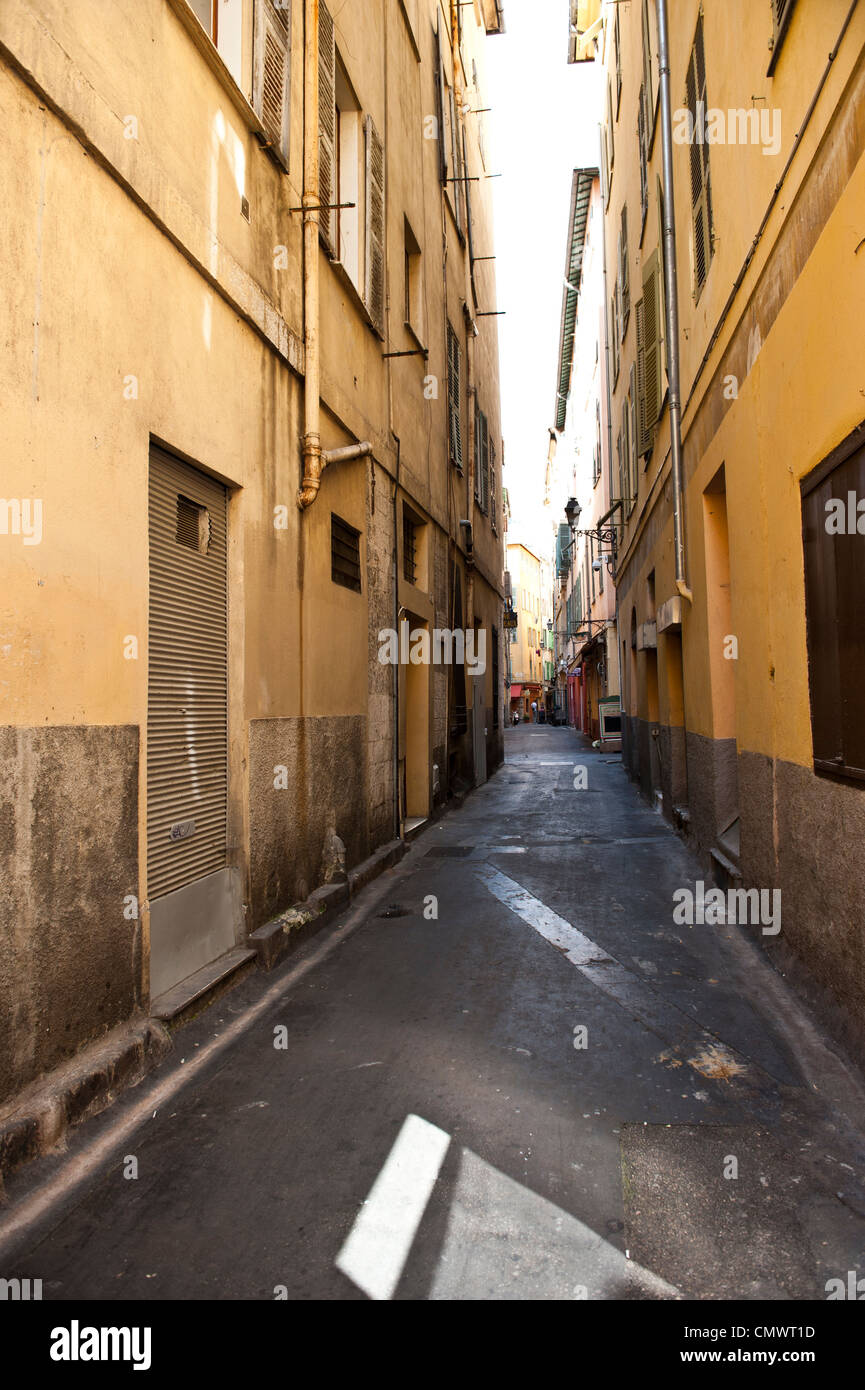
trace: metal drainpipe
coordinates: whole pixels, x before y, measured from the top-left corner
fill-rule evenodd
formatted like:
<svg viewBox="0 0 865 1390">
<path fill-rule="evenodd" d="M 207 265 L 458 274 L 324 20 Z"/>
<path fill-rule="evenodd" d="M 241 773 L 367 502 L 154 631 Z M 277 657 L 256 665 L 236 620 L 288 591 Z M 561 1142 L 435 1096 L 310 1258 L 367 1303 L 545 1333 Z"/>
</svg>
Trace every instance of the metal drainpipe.
<svg viewBox="0 0 865 1390">
<path fill-rule="evenodd" d="M 466 557 L 466 628 L 474 629 L 474 604 L 473 531 L 475 482 L 477 464 L 475 451 L 477 399 L 476 395 L 474 349 L 475 318 L 468 310 L 471 299 L 470 275 L 466 262 L 468 242 L 468 232 L 466 226 L 466 249 L 463 257 L 466 316 L 468 331 L 466 356 L 467 366 L 468 430 L 467 449 L 468 458 L 467 481 L 468 498 L 466 515 L 472 523 L 472 555 Z M 465 119 L 462 112 L 464 97 L 461 79 L 461 58 L 459 36 L 459 0 L 451 0 L 451 42 L 454 88 L 454 111 L 456 126 L 454 135 L 457 152 L 457 162 L 462 159 L 465 146 L 462 136 Z M 463 191 L 465 202 L 465 216 L 468 221 L 468 184 L 465 182 Z M 459 205 L 459 188 L 454 184 L 455 202 Z"/>
<path fill-rule="evenodd" d="M 368 442 L 322 452 L 320 433 L 320 386 L 319 208 L 320 204 L 319 168 L 319 0 L 305 0 L 304 91 L 304 132 L 303 251 L 304 335 L 304 390 L 303 481 L 296 501 L 302 511 L 310 506 L 318 494 L 323 469 L 329 464 L 371 455 L 372 445 Z"/>
<path fill-rule="evenodd" d="M 322 466 L 319 410 L 320 390 L 319 319 L 319 128 L 319 0 L 305 0 L 304 91 L 304 138 L 303 243 L 304 342 L 305 346 L 304 387 L 303 486 L 297 498 L 300 509 L 310 506 L 318 491 Z"/>
<path fill-rule="evenodd" d="M 674 524 L 675 580 L 678 593 L 689 602 L 693 602 L 693 595 L 686 582 L 683 504 L 683 487 L 679 353 L 679 329 L 672 145 L 672 127 L 667 0 L 657 0 L 660 88 L 662 158 L 664 185 L 664 250 L 667 350 Z"/>
</svg>

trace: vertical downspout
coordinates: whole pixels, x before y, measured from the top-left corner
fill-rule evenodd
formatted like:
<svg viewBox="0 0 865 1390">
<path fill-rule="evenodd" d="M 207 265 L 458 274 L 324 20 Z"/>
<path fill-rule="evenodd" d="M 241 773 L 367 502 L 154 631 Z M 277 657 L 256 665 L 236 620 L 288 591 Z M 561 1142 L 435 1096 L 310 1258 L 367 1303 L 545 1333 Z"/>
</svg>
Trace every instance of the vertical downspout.
<svg viewBox="0 0 865 1390">
<path fill-rule="evenodd" d="M 474 311 L 466 315 L 468 326 L 467 348 L 468 454 L 467 487 L 468 495 L 466 516 L 472 524 L 472 538 L 473 534 L 475 483 L 477 462 L 475 452 L 477 402 L 476 397 L 474 353 Z M 459 0 L 451 0 L 451 40 L 454 92 L 455 142 L 458 162 L 464 155 L 463 131 L 464 118 L 463 114 L 464 96 L 461 78 L 461 59 L 459 35 Z M 466 560 L 466 628 L 474 629 L 474 579 L 473 558 Z M 466 227 L 466 250 L 463 255 L 465 304 L 467 309 L 471 301 L 470 276 L 465 262 L 468 243 L 468 182 L 464 186 Z M 459 193 L 455 184 L 455 203 L 459 205 Z"/>
<path fill-rule="evenodd" d="M 670 420 L 676 589 L 690 604 L 694 596 L 686 583 L 685 552 L 683 513 L 683 476 L 682 463 L 678 296 L 673 176 L 672 128 L 667 0 L 657 0 L 659 56 L 662 157 L 664 188 L 664 254 L 668 382 Z"/>
<path fill-rule="evenodd" d="M 304 479 L 319 478 L 321 471 L 320 408 L 319 273 L 319 67 L 319 0 L 305 0 L 304 89 L 304 158 L 302 203 L 303 209 L 303 270 L 305 362 L 304 371 L 304 428 L 303 443 Z"/>
<path fill-rule="evenodd" d="M 392 494 L 393 558 L 393 597 L 394 625 L 399 651 L 401 610 L 399 600 L 399 497 L 401 462 L 401 440 L 394 427 L 392 359 L 386 359 L 388 405 L 388 421 L 390 434 L 396 445 L 395 477 Z M 403 839 L 403 823 L 401 813 L 400 746 L 400 688 L 401 666 L 398 660 L 393 668 L 393 760 L 394 833 L 396 839 Z M 384 141 L 386 154 L 390 147 L 388 85 L 388 2 L 383 0 L 384 28 L 383 56 L 384 76 Z M 387 342 L 390 343 L 390 297 L 386 285 L 385 311 L 387 328 Z M 385 242 L 387 237 L 387 222 L 385 218 Z M 385 265 L 387 260 L 385 244 Z"/>
</svg>

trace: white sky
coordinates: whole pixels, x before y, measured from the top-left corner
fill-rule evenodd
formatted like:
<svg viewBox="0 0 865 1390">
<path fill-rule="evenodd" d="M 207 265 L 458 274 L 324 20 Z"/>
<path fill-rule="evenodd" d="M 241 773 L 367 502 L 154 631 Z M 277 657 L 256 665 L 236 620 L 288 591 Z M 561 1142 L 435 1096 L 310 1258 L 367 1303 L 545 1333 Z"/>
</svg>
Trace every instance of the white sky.
<svg viewBox="0 0 865 1390">
<path fill-rule="evenodd" d="M 492 171 L 504 174 L 494 181 L 497 305 L 483 306 L 507 311 L 498 319 L 501 369 L 502 423 L 506 462 L 504 485 L 508 488 L 512 514 L 509 540 L 519 539 L 546 558 L 550 550 L 551 519 L 543 504 L 544 473 L 554 410 L 562 296 L 572 175 L 573 168 L 598 164 L 598 122 L 601 67 L 598 63 L 570 65 L 568 61 L 569 0 L 503 0 L 506 34 L 487 39 Z"/>
</svg>

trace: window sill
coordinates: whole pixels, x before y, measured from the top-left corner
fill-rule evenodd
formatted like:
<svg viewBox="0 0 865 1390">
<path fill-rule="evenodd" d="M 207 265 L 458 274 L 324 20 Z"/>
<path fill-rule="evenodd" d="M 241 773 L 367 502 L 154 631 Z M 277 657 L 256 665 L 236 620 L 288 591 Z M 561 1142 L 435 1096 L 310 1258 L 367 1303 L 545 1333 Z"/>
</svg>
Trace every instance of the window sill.
<svg viewBox="0 0 865 1390">
<path fill-rule="evenodd" d="M 404 327 L 406 331 L 415 344 L 425 355 L 428 359 L 428 348 L 417 331 L 413 326 L 409 320 L 404 320 Z"/>
<path fill-rule="evenodd" d="M 267 139 L 266 130 L 254 109 L 225 63 L 211 39 L 202 26 L 186 0 L 168 0 L 169 7 L 173 10 L 229 98 L 252 132 L 263 140 Z"/>
<path fill-rule="evenodd" d="M 383 341 L 383 336 L 377 328 L 370 315 L 360 290 L 351 277 L 344 264 L 338 260 L 329 258 L 331 267 L 340 283 L 347 292 L 365 323 L 375 335 Z"/>
</svg>

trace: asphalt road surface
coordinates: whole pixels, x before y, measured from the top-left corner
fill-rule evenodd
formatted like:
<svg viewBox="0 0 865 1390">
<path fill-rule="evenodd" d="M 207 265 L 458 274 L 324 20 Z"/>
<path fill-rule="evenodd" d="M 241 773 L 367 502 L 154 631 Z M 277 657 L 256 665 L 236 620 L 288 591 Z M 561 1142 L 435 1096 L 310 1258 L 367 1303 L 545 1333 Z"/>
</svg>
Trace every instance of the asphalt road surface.
<svg viewBox="0 0 865 1390">
<path fill-rule="evenodd" d="M 68 1150 L 32 1165 L 11 1180 L 0 1224 L 0 1274 L 43 1279 L 43 1299 L 409 1300 L 826 1299 L 826 1281 L 865 1267 L 865 1148 L 860 1086 L 761 954 L 758 929 L 675 924 L 673 893 L 705 877 L 695 859 L 628 783 L 618 757 L 594 753 L 572 730 L 522 725 L 506 732 L 507 763 L 487 784 L 418 838 L 402 863 L 369 886 L 337 920 L 271 975 L 254 974 L 181 1031 L 169 1062 L 106 1113 L 74 1130 Z M 574 765 L 586 767 L 587 786 L 575 786 Z"/>
</svg>

